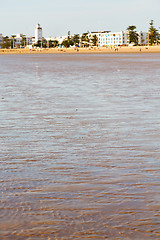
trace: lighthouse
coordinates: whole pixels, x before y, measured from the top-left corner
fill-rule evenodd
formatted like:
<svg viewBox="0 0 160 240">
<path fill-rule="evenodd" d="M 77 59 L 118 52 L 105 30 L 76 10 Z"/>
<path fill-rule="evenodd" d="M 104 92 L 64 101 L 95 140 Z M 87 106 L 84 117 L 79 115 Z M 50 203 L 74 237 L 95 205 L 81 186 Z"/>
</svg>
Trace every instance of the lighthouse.
<svg viewBox="0 0 160 240">
<path fill-rule="evenodd" d="M 42 26 L 41 28 L 40 24 L 37 24 L 36 28 L 35 29 L 35 43 L 39 42 L 38 41 L 42 42 Z"/>
</svg>

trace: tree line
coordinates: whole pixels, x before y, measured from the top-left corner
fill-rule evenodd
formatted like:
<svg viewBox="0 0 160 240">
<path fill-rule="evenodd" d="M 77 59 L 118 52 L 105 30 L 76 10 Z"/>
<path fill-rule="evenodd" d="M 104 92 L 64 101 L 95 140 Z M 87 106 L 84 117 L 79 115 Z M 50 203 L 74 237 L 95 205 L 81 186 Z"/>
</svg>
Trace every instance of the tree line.
<svg viewBox="0 0 160 240">
<path fill-rule="evenodd" d="M 68 35 L 66 39 L 65 38 L 61 44 L 61 45 L 67 48 L 71 46 L 75 46 L 77 47 L 81 46 L 84 47 L 93 46 L 97 46 L 98 40 L 97 36 L 95 35 L 91 37 L 91 40 L 88 36 L 88 33 L 90 32 L 84 33 L 81 36 L 81 38 L 79 34 L 74 34 L 72 37 L 69 30 L 68 33 Z M 15 48 L 16 46 L 16 37 L 17 36 L 13 35 L 10 37 L 7 36 L 3 37 L 3 39 L 1 44 L 1 48 Z M 60 43 L 56 40 L 51 40 L 47 41 L 46 39 L 41 40 L 43 41 L 39 41 L 32 46 L 38 47 L 47 48 L 53 48 L 58 46 L 59 44 Z M 23 35 L 19 44 L 20 47 L 25 47 L 27 44 L 27 39 L 25 35 Z"/>
<path fill-rule="evenodd" d="M 71 46 L 75 46 L 77 47 L 81 46 L 82 47 L 97 46 L 98 41 L 98 37 L 95 35 L 97 34 L 93 35 L 90 39 L 88 36 L 89 32 L 84 33 L 80 36 L 79 34 L 75 34 L 72 36 L 70 35 L 70 31 L 68 31 L 68 35 L 66 39 L 64 39 L 61 45 L 67 48 Z"/>
</svg>

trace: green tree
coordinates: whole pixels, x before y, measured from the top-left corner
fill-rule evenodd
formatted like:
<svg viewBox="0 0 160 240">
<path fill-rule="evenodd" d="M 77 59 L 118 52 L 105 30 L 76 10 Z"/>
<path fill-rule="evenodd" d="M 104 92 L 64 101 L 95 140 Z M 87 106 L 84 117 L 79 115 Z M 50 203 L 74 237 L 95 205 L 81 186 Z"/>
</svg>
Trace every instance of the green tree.
<svg viewBox="0 0 160 240">
<path fill-rule="evenodd" d="M 127 29 L 128 33 L 129 43 L 133 43 L 132 42 L 136 44 L 137 46 L 138 42 L 138 33 L 136 31 L 136 26 L 131 25 L 131 27 L 130 25 Z"/>
<path fill-rule="evenodd" d="M 58 46 L 58 41 L 57 40 L 53 40 L 52 43 L 52 47 L 54 47 L 54 48 Z"/>
<path fill-rule="evenodd" d="M 52 40 L 49 40 L 47 43 L 47 47 L 50 48 L 52 48 L 53 47 Z"/>
<path fill-rule="evenodd" d="M 90 39 L 88 37 L 88 31 L 87 33 L 83 33 L 81 37 L 81 43 L 82 47 L 88 47 L 89 45 Z"/>
<path fill-rule="evenodd" d="M 158 31 L 154 26 L 154 22 L 152 19 L 150 23 L 149 34 L 149 44 L 152 45 L 158 43 L 159 36 Z"/>
<path fill-rule="evenodd" d="M 6 37 L 3 37 L 2 46 L 2 48 L 7 48 L 7 49 L 11 47 L 11 42 L 8 36 L 4 36 Z"/>
<path fill-rule="evenodd" d="M 68 31 L 68 38 L 67 36 L 68 44 L 69 46 L 73 46 L 74 45 L 73 41 L 71 37 L 70 31 Z"/>
<path fill-rule="evenodd" d="M 47 40 L 43 38 L 41 42 L 41 40 L 37 40 L 39 41 L 33 45 L 40 48 L 42 47 L 43 48 L 47 48 Z"/>
<path fill-rule="evenodd" d="M 62 47 L 63 45 L 66 49 L 67 48 L 70 46 L 70 41 L 69 43 L 68 39 L 64 39 L 62 43 Z"/>
<path fill-rule="evenodd" d="M 42 41 L 41 47 L 43 48 L 47 48 L 47 40 L 43 38 Z"/>
<path fill-rule="evenodd" d="M 21 44 L 22 47 L 25 47 L 27 43 L 26 35 L 22 35 Z"/>
<path fill-rule="evenodd" d="M 14 48 L 15 46 L 15 39 L 16 35 L 11 35 L 12 39 L 11 37 L 11 48 Z"/>
<path fill-rule="evenodd" d="M 91 41 L 93 45 L 93 46 L 97 46 L 98 41 L 98 37 L 96 35 L 96 34 L 92 36 Z"/>
<path fill-rule="evenodd" d="M 63 40 L 62 45 L 63 46 L 67 48 L 74 45 L 74 43 L 71 37 L 70 32 L 71 31 L 68 31 L 68 35 L 66 39 Z"/>
<path fill-rule="evenodd" d="M 39 39 L 37 42 L 37 43 L 34 44 L 34 46 L 39 47 L 43 46 L 42 45 L 42 43 Z"/>
<path fill-rule="evenodd" d="M 79 45 L 80 39 L 79 34 L 74 34 L 73 38 L 72 39 L 74 45 L 77 46 Z"/>
</svg>

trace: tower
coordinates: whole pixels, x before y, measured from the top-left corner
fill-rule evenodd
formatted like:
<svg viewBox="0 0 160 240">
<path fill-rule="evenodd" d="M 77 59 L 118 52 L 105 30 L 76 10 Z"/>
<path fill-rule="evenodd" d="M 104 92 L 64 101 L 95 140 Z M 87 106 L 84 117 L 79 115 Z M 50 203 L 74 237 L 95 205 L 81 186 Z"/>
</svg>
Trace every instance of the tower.
<svg viewBox="0 0 160 240">
<path fill-rule="evenodd" d="M 36 28 L 35 29 L 35 43 L 37 43 L 39 41 L 43 42 L 42 41 L 42 26 L 41 28 L 40 24 L 37 24 Z"/>
</svg>

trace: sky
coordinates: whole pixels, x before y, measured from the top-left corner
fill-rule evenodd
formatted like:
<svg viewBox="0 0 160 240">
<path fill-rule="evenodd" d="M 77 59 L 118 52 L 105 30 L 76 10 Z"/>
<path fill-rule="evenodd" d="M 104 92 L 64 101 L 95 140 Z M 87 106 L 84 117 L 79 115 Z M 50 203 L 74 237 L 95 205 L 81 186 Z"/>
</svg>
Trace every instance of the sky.
<svg viewBox="0 0 160 240">
<path fill-rule="evenodd" d="M 116 31 L 124 31 L 130 25 L 135 25 L 138 30 L 147 31 L 148 22 L 153 18 L 155 27 L 159 30 L 160 24 L 160 16 L 159 12 L 160 4 L 160 0 L 88 0 L 82 0 L 78 1 L 72 0 L 1 0 L 0 7 L 0 34 L 11 36 L 9 35 L 20 33 L 25 34 L 28 36 L 34 36 L 34 30 L 38 22 L 42 27 L 44 37 L 51 37 L 67 35 L 69 30 L 72 34 L 90 31 L 101 31 L 105 30 Z"/>
</svg>

